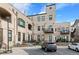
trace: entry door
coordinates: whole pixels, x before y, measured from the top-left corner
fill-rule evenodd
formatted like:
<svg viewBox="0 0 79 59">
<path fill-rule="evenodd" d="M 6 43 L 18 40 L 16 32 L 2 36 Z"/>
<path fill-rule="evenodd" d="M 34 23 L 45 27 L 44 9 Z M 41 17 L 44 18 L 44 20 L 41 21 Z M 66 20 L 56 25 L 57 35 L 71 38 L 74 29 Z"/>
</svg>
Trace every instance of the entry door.
<svg viewBox="0 0 79 59">
<path fill-rule="evenodd" d="M 28 42 L 30 42 L 30 34 L 28 34 Z"/>
<path fill-rule="evenodd" d="M 0 28 L 0 47 L 1 49 L 3 38 L 3 30 L 4 29 Z"/>
<path fill-rule="evenodd" d="M 25 33 L 23 33 L 23 42 L 25 42 Z"/>
</svg>

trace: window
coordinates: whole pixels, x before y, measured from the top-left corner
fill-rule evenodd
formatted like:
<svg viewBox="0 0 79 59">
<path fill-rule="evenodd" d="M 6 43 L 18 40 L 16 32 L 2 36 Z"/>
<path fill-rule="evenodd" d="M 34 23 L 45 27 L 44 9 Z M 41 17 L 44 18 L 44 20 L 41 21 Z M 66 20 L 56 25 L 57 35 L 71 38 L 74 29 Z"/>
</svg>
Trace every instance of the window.
<svg viewBox="0 0 79 59">
<path fill-rule="evenodd" d="M 56 31 L 57 31 L 56 27 L 55 30 Z"/>
<path fill-rule="evenodd" d="M 42 16 L 42 21 L 45 21 L 45 16 Z"/>
<path fill-rule="evenodd" d="M 48 8 L 51 9 L 52 9 L 52 7 Z"/>
<path fill-rule="evenodd" d="M 37 20 L 40 21 L 40 16 L 37 16 Z"/>
<path fill-rule="evenodd" d="M 37 35 L 37 38 L 39 42 L 40 40 L 40 35 Z"/>
<path fill-rule="evenodd" d="M 23 33 L 23 42 L 25 42 L 25 33 Z"/>
<path fill-rule="evenodd" d="M 28 24 L 28 29 L 31 30 L 32 30 L 32 25 L 30 24 Z"/>
<path fill-rule="evenodd" d="M 31 41 L 30 36 L 30 34 L 28 34 L 28 42 L 30 42 Z"/>
<path fill-rule="evenodd" d="M 44 26 L 42 26 L 42 30 L 44 30 Z"/>
<path fill-rule="evenodd" d="M 23 19 L 19 18 L 18 19 L 18 25 L 24 28 L 25 28 L 25 21 Z"/>
<path fill-rule="evenodd" d="M 52 42 L 52 35 L 49 35 L 49 42 Z"/>
<path fill-rule="evenodd" d="M 38 26 L 38 31 L 40 31 L 40 26 Z"/>
<path fill-rule="evenodd" d="M 74 45 L 78 45 L 75 43 L 71 44 Z"/>
<path fill-rule="evenodd" d="M 52 15 L 49 15 L 49 20 L 52 20 Z"/>
<path fill-rule="evenodd" d="M 21 34 L 22 33 L 18 32 L 18 41 L 21 41 Z"/>
<path fill-rule="evenodd" d="M 12 41 L 12 30 L 9 30 L 8 33 L 8 37 L 9 41 Z"/>
</svg>

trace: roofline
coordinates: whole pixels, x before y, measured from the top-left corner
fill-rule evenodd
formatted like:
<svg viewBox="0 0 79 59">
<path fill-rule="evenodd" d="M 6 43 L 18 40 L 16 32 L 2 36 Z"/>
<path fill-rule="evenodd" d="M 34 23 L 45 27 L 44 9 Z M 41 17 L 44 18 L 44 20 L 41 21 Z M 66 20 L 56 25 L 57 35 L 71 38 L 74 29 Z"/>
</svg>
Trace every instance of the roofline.
<svg viewBox="0 0 79 59">
<path fill-rule="evenodd" d="M 70 22 L 57 22 L 57 24 L 70 24 Z"/>
<path fill-rule="evenodd" d="M 29 15 L 26 17 L 34 16 L 46 14 L 48 13 L 43 13 L 41 14 Z"/>
<path fill-rule="evenodd" d="M 10 6 L 11 6 L 17 10 L 18 13 L 19 11 L 22 15 L 26 16 L 28 16 L 23 13 L 18 9 L 10 3 L 9 2 Z"/>
<path fill-rule="evenodd" d="M 77 18 L 72 26 L 74 27 L 74 25 L 75 25 L 77 20 L 79 21 L 79 18 L 78 20 Z"/>
<path fill-rule="evenodd" d="M 46 5 L 46 7 L 52 6 L 57 4 L 54 3 L 50 5 Z"/>
</svg>

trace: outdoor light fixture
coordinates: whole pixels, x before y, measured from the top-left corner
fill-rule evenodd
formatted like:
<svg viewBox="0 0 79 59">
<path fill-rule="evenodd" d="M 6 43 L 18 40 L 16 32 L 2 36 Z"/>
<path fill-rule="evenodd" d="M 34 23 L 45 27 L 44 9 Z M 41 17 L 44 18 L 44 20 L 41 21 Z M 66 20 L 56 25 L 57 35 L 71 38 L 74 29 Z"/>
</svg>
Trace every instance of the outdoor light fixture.
<svg viewBox="0 0 79 59">
<path fill-rule="evenodd" d="M 9 34 L 8 36 L 9 32 L 9 23 L 10 17 L 8 17 L 10 16 L 6 17 L 7 23 L 7 33 L 8 45 L 8 52 L 9 50 Z"/>
</svg>

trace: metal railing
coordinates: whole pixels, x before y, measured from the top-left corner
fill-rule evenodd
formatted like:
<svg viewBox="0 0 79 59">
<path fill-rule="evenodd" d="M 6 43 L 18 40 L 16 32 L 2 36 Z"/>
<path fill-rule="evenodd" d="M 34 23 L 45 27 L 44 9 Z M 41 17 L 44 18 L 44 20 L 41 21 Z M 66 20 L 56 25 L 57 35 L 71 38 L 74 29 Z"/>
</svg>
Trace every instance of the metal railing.
<svg viewBox="0 0 79 59">
<path fill-rule="evenodd" d="M 59 32 L 62 34 L 69 34 L 70 31 L 68 30 L 63 30 Z"/>
<path fill-rule="evenodd" d="M 43 32 L 48 33 L 54 33 L 54 32 L 53 28 L 44 28 Z"/>
</svg>

